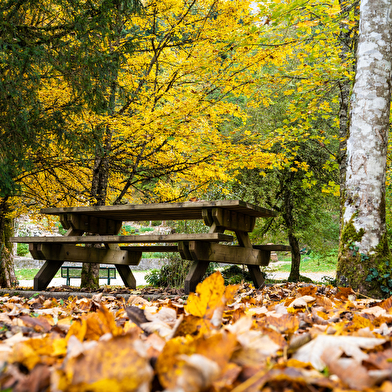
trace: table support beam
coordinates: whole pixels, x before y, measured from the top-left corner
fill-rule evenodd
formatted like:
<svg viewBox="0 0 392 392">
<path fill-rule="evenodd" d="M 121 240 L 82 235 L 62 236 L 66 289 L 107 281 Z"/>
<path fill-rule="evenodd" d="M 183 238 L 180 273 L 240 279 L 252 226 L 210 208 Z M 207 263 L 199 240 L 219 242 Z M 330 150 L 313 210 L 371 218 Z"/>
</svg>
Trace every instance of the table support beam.
<svg viewBox="0 0 392 392">
<path fill-rule="evenodd" d="M 191 292 L 195 292 L 197 284 L 200 282 L 204 275 L 210 263 L 207 261 L 193 261 L 189 272 L 185 280 L 184 286 L 184 290 L 187 295 Z"/>
<path fill-rule="evenodd" d="M 47 260 L 41 268 L 34 278 L 34 291 L 41 291 L 46 289 L 62 265 L 64 261 L 52 260 Z"/>
<path fill-rule="evenodd" d="M 125 265 L 116 265 L 116 268 L 119 274 L 123 281 L 125 286 L 131 289 L 136 289 L 136 280 L 129 266 Z"/>
</svg>

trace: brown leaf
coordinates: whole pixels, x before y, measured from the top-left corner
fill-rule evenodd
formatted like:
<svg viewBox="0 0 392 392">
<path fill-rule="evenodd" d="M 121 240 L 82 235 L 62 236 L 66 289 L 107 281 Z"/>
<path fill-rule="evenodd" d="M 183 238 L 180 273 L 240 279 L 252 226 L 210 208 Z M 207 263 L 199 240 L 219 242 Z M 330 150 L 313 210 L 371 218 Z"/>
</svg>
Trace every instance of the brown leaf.
<svg viewBox="0 0 392 392">
<path fill-rule="evenodd" d="M 107 341 L 99 341 L 90 349 L 85 351 L 79 355 L 67 359 L 62 366 L 57 369 L 52 380 L 52 390 L 85 392 L 117 391 L 132 392 L 142 390 L 143 386 L 148 390 L 153 376 L 153 372 L 149 362 L 145 348 L 141 342 L 133 339 L 126 335 L 115 337 Z"/>
<path fill-rule="evenodd" d="M 340 350 L 349 356 L 355 357 L 358 362 L 362 361 L 368 357 L 368 354 L 364 353 L 361 349 L 362 348 L 370 349 L 375 347 L 384 343 L 385 339 L 370 338 L 349 336 L 341 336 L 319 335 L 317 337 L 305 345 L 299 348 L 298 351 L 294 354 L 293 358 L 303 362 L 311 362 L 314 368 L 320 371 L 324 369 L 326 365 L 322 358 L 323 352 L 328 348 L 333 347 Z"/>
<path fill-rule="evenodd" d="M 372 387 L 374 382 L 369 375 L 366 368 L 359 363 L 361 362 L 353 358 L 340 358 L 344 351 L 338 347 L 330 346 L 325 349 L 321 357 L 321 358 L 328 367 L 330 373 L 337 375 L 349 388 L 361 390 Z"/>
<path fill-rule="evenodd" d="M 28 316 L 21 316 L 20 318 L 25 324 L 25 325 L 33 328 L 38 332 L 48 332 L 50 331 L 52 326 L 50 324 L 47 319 L 41 316 L 35 318 Z"/>
<path fill-rule="evenodd" d="M 136 306 L 129 306 L 125 308 L 127 314 L 130 320 L 134 323 L 139 326 L 143 323 L 147 323 L 149 321 L 146 317 L 144 313 L 144 310 Z"/>
<path fill-rule="evenodd" d="M 297 290 L 297 291 L 300 295 L 301 296 L 312 296 L 314 297 L 317 293 L 317 286 L 308 286 L 304 287 L 299 287 Z"/>
<path fill-rule="evenodd" d="M 13 390 L 15 392 L 38 392 L 46 390 L 50 385 L 50 375 L 51 373 L 49 367 L 44 365 L 36 365 L 32 371 L 17 384 Z"/>
<path fill-rule="evenodd" d="M 292 334 L 299 328 L 299 320 L 297 316 L 289 314 L 283 314 L 279 316 L 281 317 L 268 316 L 260 320 L 260 325 L 274 329 L 281 333 Z"/>
<path fill-rule="evenodd" d="M 221 369 L 221 375 L 212 383 L 212 387 L 213 391 L 231 390 L 233 384 L 238 377 L 242 370 L 242 367 L 239 366 L 233 363 L 228 363 L 225 367 Z"/>
<path fill-rule="evenodd" d="M 351 287 L 338 287 L 338 291 L 336 295 L 334 296 L 338 299 L 346 301 L 350 297 L 348 296 L 355 295 L 355 293 L 352 289 Z"/>
</svg>

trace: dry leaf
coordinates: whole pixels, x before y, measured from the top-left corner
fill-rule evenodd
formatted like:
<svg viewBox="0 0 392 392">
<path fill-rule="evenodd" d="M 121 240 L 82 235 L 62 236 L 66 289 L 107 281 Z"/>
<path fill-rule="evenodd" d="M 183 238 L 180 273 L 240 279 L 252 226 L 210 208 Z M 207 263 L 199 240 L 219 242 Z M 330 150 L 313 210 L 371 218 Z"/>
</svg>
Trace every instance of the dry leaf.
<svg viewBox="0 0 392 392">
<path fill-rule="evenodd" d="M 294 354 L 293 358 L 303 362 L 310 362 L 314 368 L 321 371 L 325 368 L 326 364 L 321 358 L 324 351 L 328 348 L 333 347 L 341 350 L 348 356 L 354 357 L 356 361 L 360 363 L 364 359 L 368 358 L 368 355 L 360 349 L 370 349 L 382 344 L 387 340 L 383 339 L 346 336 L 317 335 L 317 337 L 305 345 L 298 349 L 298 351 Z"/>
<path fill-rule="evenodd" d="M 133 339 L 128 336 L 118 336 L 106 341 L 95 343 L 93 347 L 89 349 L 85 349 L 80 354 L 71 353 L 67 356 L 63 366 L 59 366 L 52 378 L 52 386 L 53 390 L 76 392 L 85 392 L 118 391 L 130 392 L 143 391 L 148 391 L 153 375 L 153 371 L 149 363 L 146 350 L 142 342 Z"/>
</svg>

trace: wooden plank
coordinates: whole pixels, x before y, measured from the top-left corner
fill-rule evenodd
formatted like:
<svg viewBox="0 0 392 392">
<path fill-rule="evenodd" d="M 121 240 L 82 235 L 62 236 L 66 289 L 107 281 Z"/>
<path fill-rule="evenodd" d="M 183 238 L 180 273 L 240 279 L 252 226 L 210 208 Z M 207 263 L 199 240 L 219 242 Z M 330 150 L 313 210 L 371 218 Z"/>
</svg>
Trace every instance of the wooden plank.
<svg viewBox="0 0 392 392">
<path fill-rule="evenodd" d="M 255 224 L 256 218 L 252 216 L 246 215 L 240 212 L 227 210 L 222 208 L 213 208 L 212 211 L 212 218 L 215 223 L 218 227 L 221 226 L 228 230 L 236 231 L 241 230 L 239 231 L 249 232 L 253 231 Z"/>
<path fill-rule="evenodd" d="M 116 265 L 117 270 L 124 283 L 125 286 L 132 289 L 136 289 L 136 280 L 129 266 L 125 265 Z"/>
<path fill-rule="evenodd" d="M 122 221 L 104 218 L 99 218 L 94 216 L 90 216 L 83 214 L 68 213 L 60 215 L 60 219 L 62 224 L 64 228 L 72 228 L 76 230 L 80 230 L 84 232 L 93 233 L 104 235 L 117 234 L 120 230 L 122 225 Z"/>
<path fill-rule="evenodd" d="M 265 281 L 259 266 L 251 265 L 247 265 L 251 278 L 256 289 L 262 289 L 265 285 Z M 269 256 L 268 259 L 269 261 Z"/>
<path fill-rule="evenodd" d="M 119 248 L 122 250 L 136 251 L 147 252 L 174 252 L 178 252 L 179 250 L 177 245 L 147 245 L 143 246 L 120 246 Z"/>
<path fill-rule="evenodd" d="M 239 200 L 222 200 L 220 201 L 204 201 L 194 202 L 172 203 L 138 204 L 107 206 L 76 207 L 56 208 L 45 208 L 40 211 L 44 214 L 59 215 L 69 213 L 82 214 L 124 221 L 138 221 L 161 220 L 180 220 L 203 219 L 202 210 L 219 207 L 256 217 L 271 217 L 276 216 L 276 212 Z"/>
<path fill-rule="evenodd" d="M 190 253 L 189 252 L 189 247 L 187 242 L 179 242 L 178 244 L 178 248 L 180 255 L 183 260 L 192 260 L 192 257 Z"/>
<path fill-rule="evenodd" d="M 272 245 L 253 245 L 253 248 L 256 249 L 262 250 L 277 251 L 291 251 L 291 246 L 287 245 L 274 244 Z"/>
<path fill-rule="evenodd" d="M 213 222 L 212 216 L 211 213 L 211 209 L 204 208 L 206 209 L 202 209 L 202 215 L 204 222 L 206 226 L 212 226 Z"/>
<path fill-rule="evenodd" d="M 248 233 L 241 231 L 235 231 L 238 242 L 241 247 L 250 248 L 252 248 L 252 246 Z"/>
<path fill-rule="evenodd" d="M 204 275 L 209 265 L 209 261 L 194 261 L 191 266 L 190 270 L 185 280 L 184 285 L 184 290 L 187 295 L 191 292 L 195 292 L 196 290 L 197 284 L 200 282 Z"/>
<path fill-rule="evenodd" d="M 91 247 L 83 247 L 65 244 L 30 244 L 30 252 L 35 259 L 44 260 L 50 260 L 76 262 L 124 265 L 138 265 L 142 255 L 142 251 L 134 251 L 116 250 Z"/>
<path fill-rule="evenodd" d="M 220 233 L 198 233 L 194 234 L 179 234 L 157 235 L 141 235 L 121 236 L 111 235 L 107 236 L 103 235 L 91 236 L 68 236 L 46 237 L 12 237 L 9 241 L 20 243 L 52 243 L 85 244 L 89 243 L 93 244 L 108 243 L 106 244 L 114 243 L 170 243 L 184 241 L 212 241 L 221 242 L 219 241 L 229 242 L 233 242 L 233 236 Z"/>
<path fill-rule="evenodd" d="M 52 260 L 47 260 L 36 275 L 35 275 L 33 284 L 35 291 L 41 291 L 46 289 L 51 281 L 54 277 L 62 265 L 64 261 Z"/>
<path fill-rule="evenodd" d="M 213 243 L 191 241 L 189 244 L 189 251 L 192 257 L 192 260 L 199 261 L 219 262 L 220 263 L 254 265 L 268 265 L 269 261 L 266 256 L 267 256 L 266 252 L 254 249 Z"/>
</svg>

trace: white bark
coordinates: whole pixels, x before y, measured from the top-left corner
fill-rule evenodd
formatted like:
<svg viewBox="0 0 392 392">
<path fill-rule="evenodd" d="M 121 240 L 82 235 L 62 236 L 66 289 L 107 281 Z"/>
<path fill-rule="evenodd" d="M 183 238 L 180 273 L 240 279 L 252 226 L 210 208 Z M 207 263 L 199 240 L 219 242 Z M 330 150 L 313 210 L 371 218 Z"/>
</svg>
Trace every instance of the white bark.
<svg viewBox="0 0 392 392">
<path fill-rule="evenodd" d="M 385 222 L 385 185 L 386 163 L 390 108 L 391 86 L 392 16 L 392 0 L 361 0 L 359 40 L 357 55 L 357 69 L 353 93 L 351 100 L 351 116 L 349 136 L 347 143 L 347 164 L 345 209 L 343 217 L 344 225 L 351 220 L 357 232 L 362 228 L 365 232 L 361 240 L 357 245 L 361 253 L 372 254 L 386 231 Z"/>
</svg>

